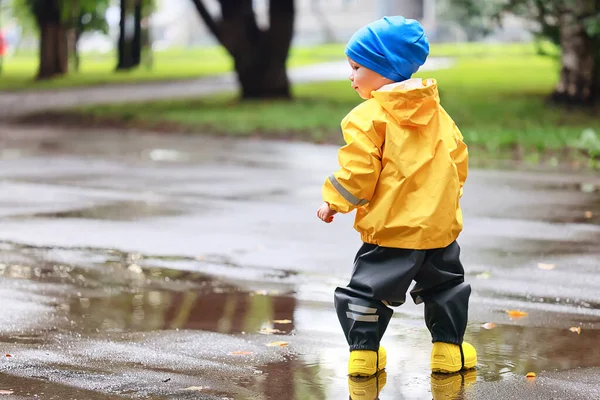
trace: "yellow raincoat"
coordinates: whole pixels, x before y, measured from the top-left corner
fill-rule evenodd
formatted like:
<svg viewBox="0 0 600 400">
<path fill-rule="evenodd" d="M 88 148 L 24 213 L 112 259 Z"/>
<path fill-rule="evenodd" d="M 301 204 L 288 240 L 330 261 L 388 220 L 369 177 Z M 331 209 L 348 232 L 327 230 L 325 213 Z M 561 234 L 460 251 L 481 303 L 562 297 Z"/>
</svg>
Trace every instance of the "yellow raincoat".
<svg viewBox="0 0 600 400">
<path fill-rule="evenodd" d="M 446 247 L 456 240 L 463 227 L 463 218 L 459 202 L 468 171 L 468 152 L 461 133 L 452 119 L 440 105 L 437 83 L 434 79 L 411 79 L 406 81 L 387 85 L 372 93 L 372 98 L 359 105 L 344 118 L 341 124 L 346 145 L 339 150 L 338 158 L 341 168 L 328 178 L 323 187 L 323 197 L 333 210 L 346 214 L 357 208 L 355 227 L 364 242 L 389 247 L 412 249 L 430 249 Z"/>
</svg>

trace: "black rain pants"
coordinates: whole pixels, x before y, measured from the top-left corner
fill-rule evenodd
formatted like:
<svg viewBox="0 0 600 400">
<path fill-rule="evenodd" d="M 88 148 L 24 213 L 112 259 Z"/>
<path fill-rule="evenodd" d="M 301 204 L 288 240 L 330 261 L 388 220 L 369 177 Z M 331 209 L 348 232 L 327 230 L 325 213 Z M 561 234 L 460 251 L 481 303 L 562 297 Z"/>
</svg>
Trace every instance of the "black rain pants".
<svg viewBox="0 0 600 400">
<path fill-rule="evenodd" d="M 377 350 L 393 313 L 390 307 L 400 306 L 405 302 L 407 290 L 414 279 L 416 283 L 410 293 L 416 305 L 424 302 L 424 314 L 426 325 L 431 334 L 433 342 L 444 342 L 462 345 L 468 317 L 468 304 L 471 291 L 470 285 L 464 283 L 464 270 L 460 260 L 460 246 L 454 242 L 445 248 L 426 250 L 414 250 L 384 247 L 364 243 L 355 257 L 354 269 L 349 285 L 343 288 L 337 287 L 334 294 L 334 301 L 337 314 L 351 350 Z"/>
</svg>

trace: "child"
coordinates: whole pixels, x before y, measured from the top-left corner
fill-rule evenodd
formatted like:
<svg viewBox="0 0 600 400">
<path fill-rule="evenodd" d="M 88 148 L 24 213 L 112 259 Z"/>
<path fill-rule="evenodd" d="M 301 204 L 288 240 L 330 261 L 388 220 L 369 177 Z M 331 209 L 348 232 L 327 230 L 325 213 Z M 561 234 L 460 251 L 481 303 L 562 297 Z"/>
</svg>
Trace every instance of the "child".
<svg viewBox="0 0 600 400">
<path fill-rule="evenodd" d="M 477 360 L 475 348 L 463 340 L 467 322 L 470 285 L 464 283 L 464 271 L 459 258 L 460 250 L 456 240 L 464 225 L 459 204 L 468 170 L 468 152 L 459 129 L 440 104 L 436 80 L 409 79 L 425 61 L 429 53 L 429 44 L 422 27 L 417 21 L 395 16 L 378 20 L 355 32 L 345 50 L 352 70 L 350 77 L 351 85 L 365 101 L 350 112 L 341 123 L 346 145 L 339 150 L 340 169 L 326 179 L 323 189 L 324 204 L 316 211 L 319 218 L 329 223 L 337 212 L 348 213 L 356 209 L 355 229 L 360 232 L 363 244 L 355 258 L 354 269 L 349 285 L 344 288 L 336 288 L 334 296 L 336 311 L 350 348 L 348 370 L 349 376 L 371 376 L 386 367 L 386 354 L 380 343 L 393 313 L 391 308 L 403 304 L 410 284 L 417 281 L 410 293 L 416 304 L 424 303 L 425 322 L 432 336 L 431 368 L 433 372 L 450 373 L 475 367 Z"/>
</svg>

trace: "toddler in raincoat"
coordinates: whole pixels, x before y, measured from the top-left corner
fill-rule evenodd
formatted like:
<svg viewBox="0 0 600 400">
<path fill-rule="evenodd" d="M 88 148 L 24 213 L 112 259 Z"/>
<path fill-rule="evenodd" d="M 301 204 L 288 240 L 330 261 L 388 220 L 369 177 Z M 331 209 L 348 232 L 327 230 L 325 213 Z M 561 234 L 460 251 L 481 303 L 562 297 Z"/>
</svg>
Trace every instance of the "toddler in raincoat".
<svg viewBox="0 0 600 400">
<path fill-rule="evenodd" d="M 318 218 L 331 223 L 335 214 L 356 211 L 355 227 L 364 243 L 355 257 L 354 269 L 348 286 L 335 288 L 334 299 L 337 315 L 350 347 L 348 370 L 349 376 L 371 376 L 386 367 L 386 353 L 380 343 L 393 313 L 391 308 L 402 305 L 412 281 L 417 282 L 410 293 L 415 304 L 424 303 L 424 319 L 432 337 L 431 368 L 433 372 L 451 373 L 476 367 L 477 359 L 475 347 L 463 341 L 467 323 L 470 286 L 464 282 L 464 271 L 460 259 L 460 248 L 456 241 L 464 224 L 459 202 L 468 171 L 468 152 L 461 133 L 452 119 L 440 104 L 436 80 L 410 78 L 425 62 L 429 52 L 429 44 L 422 27 L 417 21 L 396 16 L 382 18 L 358 30 L 350 40 L 345 51 L 352 70 L 350 77 L 351 85 L 365 101 L 352 110 L 341 122 L 345 144 L 338 153 L 340 169 L 327 178 L 323 187 L 324 204 L 317 211 Z"/>
</svg>

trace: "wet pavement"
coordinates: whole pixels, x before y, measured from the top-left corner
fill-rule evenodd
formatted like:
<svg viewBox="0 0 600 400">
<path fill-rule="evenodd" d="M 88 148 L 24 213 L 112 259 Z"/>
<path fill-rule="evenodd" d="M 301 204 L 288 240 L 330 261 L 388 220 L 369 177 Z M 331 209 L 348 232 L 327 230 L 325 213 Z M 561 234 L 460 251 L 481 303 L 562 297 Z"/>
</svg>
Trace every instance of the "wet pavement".
<svg viewBox="0 0 600 400">
<path fill-rule="evenodd" d="M 135 133 L 56 131 L 0 127 L 0 308 L 0 340 L 4 356 L 0 363 L 0 397 L 19 399 L 102 399 L 125 398 L 180 399 L 348 399 L 375 399 L 397 399 L 600 399 L 600 296 L 600 176 L 590 171 L 505 169 L 472 170 L 463 203 L 466 227 L 460 239 L 468 280 L 473 289 L 467 338 L 480 351 L 477 371 L 445 377 L 429 374 L 430 339 L 422 319 L 423 308 L 410 303 L 397 308 L 383 343 L 389 352 L 387 373 L 368 381 L 350 382 L 345 375 L 348 352 L 332 306 L 333 288 L 347 283 L 359 241 L 350 216 L 337 216 L 334 224 L 324 225 L 315 216 L 323 180 L 336 166 L 336 147 L 306 144 Z M 526 317 L 510 318 L 506 310 L 527 311 Z M 537 379 L 525 379 L 527 372 L 536 372 Z"/>
</svg>

